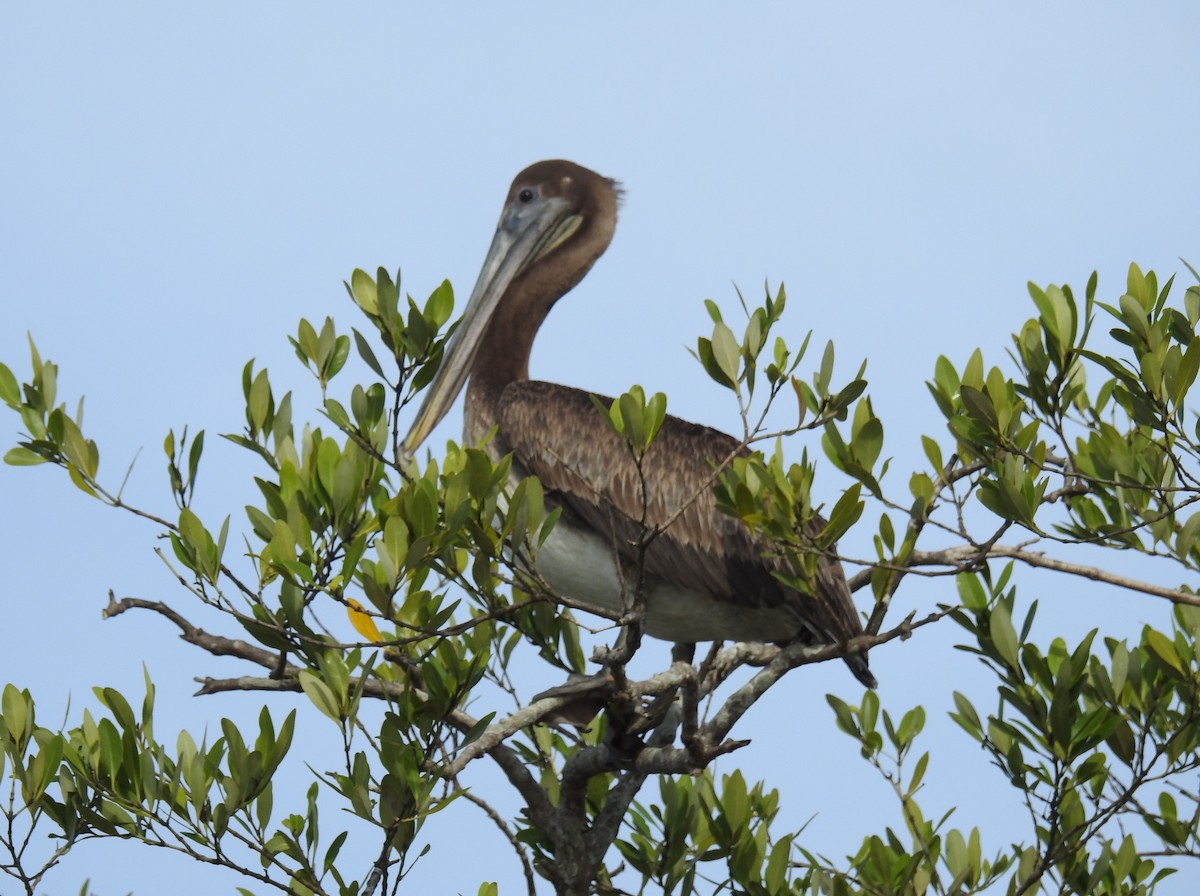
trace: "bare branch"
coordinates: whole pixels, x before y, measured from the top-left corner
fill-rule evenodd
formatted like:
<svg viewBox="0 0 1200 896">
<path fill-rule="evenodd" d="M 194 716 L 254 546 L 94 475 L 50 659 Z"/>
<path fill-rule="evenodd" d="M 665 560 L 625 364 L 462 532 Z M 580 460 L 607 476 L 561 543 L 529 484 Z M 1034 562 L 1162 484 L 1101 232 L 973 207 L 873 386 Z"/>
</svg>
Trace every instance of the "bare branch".
<svg viewBox="0 0 1200 896">
<path fill-rule="evenodd" d="M 910 561 L 912 565 L 938 565 L 970 568 L 989 558 L 1014 559 L 1033 567 L 1047 569 L 1105 583 L 1121 588 L 1167 599 L 1175 603 L 1200 607 L 1200 596 L 1131 578 L 1096 567 L 1072 563 L 1047 556 L 1043 553 L 1026 550 L 1020 547 L 995 544 L 983 555 L 977 548 L 965 546 L 936 551 L 915 551 Z"/>
<path fill-rule="evenodd" d="M 525 879 L 529 896 L 536 896 L 535 876 L 524 846 L 519 840 L 511 828 L 497 810 L 485 801 L 466 788 L 460 788 L 458 792 L 464 799 L 480 808 L 493 822 L 514 849 L 520 862 Z"/>
<path fill-rule="evenodd" d="M 163 616 L 180 628 L 182 639 L 214 655 L 221 656 L 232 656 L 247 660 L 268 669 L 273 670 L 279 666 L 279 653 L 260 648 L 240 639 L 230 639 L 222 636 L 212 635 L 193 625 L 179 613 L 165 603 L 130 597 L 123 598 L 118 601 L 110 589 L 109 603 L 102 612 L 103 618 L 108 619 L 118 616 L 130 609 L 146 609 Z"/>
</svg>

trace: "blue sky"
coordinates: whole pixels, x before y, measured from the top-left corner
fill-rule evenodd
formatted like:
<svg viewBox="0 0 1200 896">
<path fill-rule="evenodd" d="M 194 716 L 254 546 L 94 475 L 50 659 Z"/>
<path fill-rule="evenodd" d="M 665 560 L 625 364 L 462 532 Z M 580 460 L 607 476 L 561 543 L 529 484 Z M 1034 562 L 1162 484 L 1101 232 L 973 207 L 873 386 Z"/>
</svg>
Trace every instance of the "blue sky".
<svg viewBox="0 0 1200 896">
<path fill-rule="evenodd" d="M 537 158 L 567 157 L 622 180 L 628 193 L 612 249 L 550 319 L 534 352 L 534 376 L 612 393 L 636 383 L 668 393 L 672 413 L 729 429 L 738 424 L 731 400 L 702 376 L 684 348 L 706 331 L 705 297 L 736 308 L 734 284 L 754 296 L 765 280 L 789 288 L 788 335 L 835 341 L 844 376 L 865 357 L 898 491 L 921 463 L 918 434 L 943 431 L 923 383 L 939 353 L 961 363 L 977 344 L 996 363 L 1030 310 L 1025 281 L 1083 284 L 1098 269 L 1102 298 L 1119 296 L 1129 261 L 1187 278 L 1180 256 L 1197 265 L 1199 13 L 1193 3 L 1119 4 L 660 4 L 609 11 L 585 4 L 333 5 L 222 2 L 202 4 L 8 4 L 0 13 L 0 359 L 25 374 L 27 330 L 60 368 L 63 398 L 87 394 L 87 431 L 102 447 L 102 470 L 116 483 L 136 456 L 126 495 L 134 502 L 169 511 L 159 445 L 167 427 L 236 432 L 241 422 L 240 367 L 252 356 L 306 408 L 316 396 L 285 340 L 300 317 L 358 325 L 340 283 L 356 267 L 402 267 L 405 287 L 420 299 L 447 276 L 463 297 L 472 285 L 512 175 Z M 149 528 L 91 503 L 52 470 L 2 468 L 0 680 L 33 688 L 48 726 L 58 725 L 69 695 L 74 720 L 97 683 L 139 694 L 143 662 L 159 686 L 160 734 L 257 714 L 254 699 L 190 698 L 193 675 L 239 673 L 240 666 L 187 649 L 155 618 L 99 621 L 107 590 L 189 605 L 157 559 Z M 753 745 L 719 768 L 768 778 L 783 791 L 785 823 L 809 826 L 812 846 L 835 855 L 854 849 L 868 805 L 897 825 L 885 788 L 833 726 L 823 695 L 858 696 L 840 663 L 790 676 L 749 720 Z M 1017 834 L 1013 794 L 946 720 L 946 680 L 983 684 L 948 628 L 873 653 L 883 703 L 897 714 L 923 700 L 929 713 L 930 814 L 960 803 L 959 824 L 982 823 L 995 848 Z M 80 848 L 51 876 L 46 892 L 73 892 L 88 875 L 99 894 L 160 891 L 164 874 L 183 895 L 233 887 L 227 875 L 121 844 Z M 458 807 L 428 826 L 435 848 L 414 873 L 414 891 L 473 893 L 483 873 L 518 892 L 520 871 L 479 815 Z M 1022 588 L 1065 622 L 1134 638 L 1141 622 L 1166 623 L 1163 604 L 1049 576 L 1029 576 Z M 210 439 L 197 508 L 212 519 L 240 511 L 253 465 L 233 447 Z M 905 612 L 951 598 L 942 585 L 901 592 Z M 829 502 L 846 484 L 824 463 L 816 491 Z M 304 710 L 303 729 L 313 743 L 333 742 L 315 711 Z M 868 553 L 870 532 L 848 537 L 848 553 Z M 480 770 L 480 794 L 494 798 L 499 786 Z M 18 428 L 11 416 L 0 427 L 10 443 Z M 981 783 L 964 795 L 960 772 Z M 439 432 L 456 435 L 456 412 Z"/>
</svg>

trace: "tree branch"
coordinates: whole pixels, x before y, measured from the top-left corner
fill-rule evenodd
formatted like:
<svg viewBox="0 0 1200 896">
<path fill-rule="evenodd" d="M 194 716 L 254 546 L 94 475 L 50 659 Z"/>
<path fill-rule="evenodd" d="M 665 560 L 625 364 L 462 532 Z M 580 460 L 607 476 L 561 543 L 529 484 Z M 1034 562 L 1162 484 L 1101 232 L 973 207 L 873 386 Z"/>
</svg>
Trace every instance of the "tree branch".
<svg viewBox="0 0 1200 896">
<path fill-rule="evenodd" d="M 1043 568 L 1109 584 L 1117 587 L 1167 599 L 1175 603 L 1200 607 L 1200 596 L 1138 580 L 1099 568 L 1067 562 L 1016 546 L 996 544 L 985 552 L 969 546 L 964 546 L 937 551 L 915 551 L 910 561 L 912 565 L 935 565 L 971 567 L 986 559 L 1014 559 L 1033 567 Z"/>
</svg>

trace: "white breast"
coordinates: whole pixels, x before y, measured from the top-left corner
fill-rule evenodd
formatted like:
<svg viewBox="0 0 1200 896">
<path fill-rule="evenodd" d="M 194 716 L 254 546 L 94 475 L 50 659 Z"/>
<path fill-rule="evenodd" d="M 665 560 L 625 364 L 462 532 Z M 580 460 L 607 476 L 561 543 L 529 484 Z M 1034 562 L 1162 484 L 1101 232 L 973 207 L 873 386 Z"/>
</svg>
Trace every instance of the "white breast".
<svg viewBox="0 0 1200 896">
<path fill-rule="evenodd" d="M 798 618 L 783 608 L 757 608 L 738 604 L 734 594 L 728 602 L 666 583 L 647 583 L 644 589 L 646 633 L 655 638 L 677 642 L 725 640 L 732 641 L 784 641 L 793 638 L 801 628 Z M 616 612 L 624 611 L 627 594 L 631 600 L 637 586 L 634 569 L 626 572 L 629 579 L 623 582 L 616 561 L 614 548 L 594 531 L 573 526 L 560 519 L 535 559 L 536 569 L 557 594 L 591 607 Z"/>
</svg>

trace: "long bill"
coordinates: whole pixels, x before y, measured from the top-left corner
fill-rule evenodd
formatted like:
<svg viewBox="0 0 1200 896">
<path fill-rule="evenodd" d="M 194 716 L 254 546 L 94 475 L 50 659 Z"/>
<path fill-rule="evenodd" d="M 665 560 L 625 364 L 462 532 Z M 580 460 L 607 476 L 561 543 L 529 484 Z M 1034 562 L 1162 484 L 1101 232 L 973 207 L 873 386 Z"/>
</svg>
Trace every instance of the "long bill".
<svg viewBox="0 0 1200 896">
<path fill-rule="evenodd" d="M 475 285 L 457 329 L 447 344 L 440 368 L 427 388 L 424 400 L 401 447 L 404 456 L 411 457 L 449 410 L 466 381 L 489 324 L 513 280 L 531 263 L 568 237 L 578 227 L 579 217 L 568 213 L 567 202 L 556 197 L 548 197 L 530 206 L 515 206 L 507 209 L 501 219 Z"/>
</svg>

